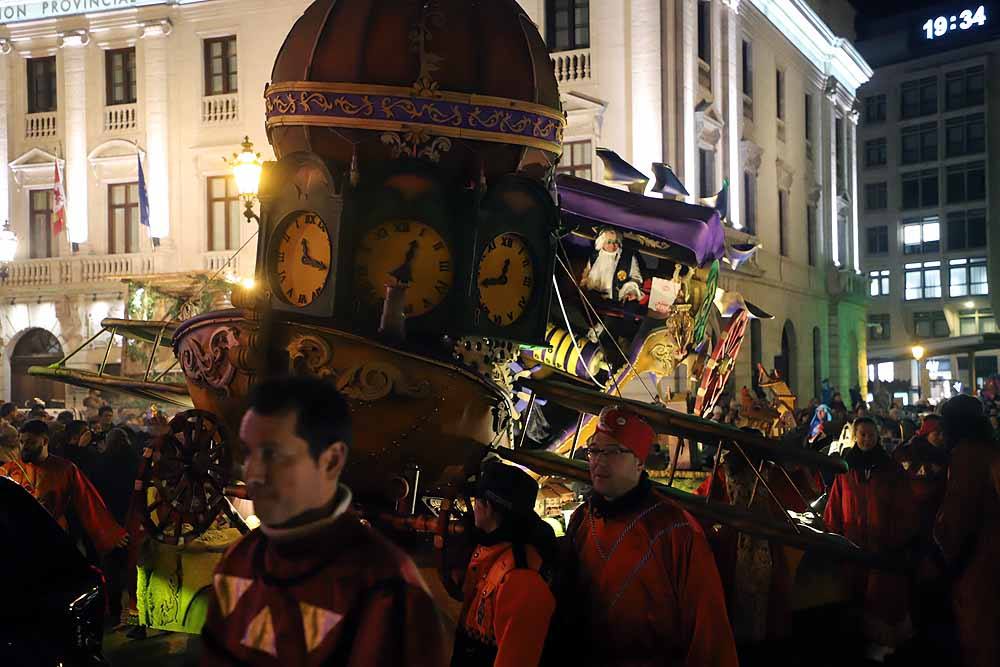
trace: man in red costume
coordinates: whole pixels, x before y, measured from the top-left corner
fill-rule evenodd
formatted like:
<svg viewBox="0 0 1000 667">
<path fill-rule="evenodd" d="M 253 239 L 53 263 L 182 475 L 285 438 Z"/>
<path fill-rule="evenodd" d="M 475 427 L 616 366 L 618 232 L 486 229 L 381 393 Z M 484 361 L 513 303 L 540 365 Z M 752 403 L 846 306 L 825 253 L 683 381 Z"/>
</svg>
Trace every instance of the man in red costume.
<svg viewBox="0 0 1000 667">
<path fill-rule="evenodd" d="M 352 492 L 339 482 L 351 440 L 350 408 L 331 383 L 314 378 L 268 380 L 254 388 L 239 433 L 247 453 L 246 480 L 261 526 L 230 547 L 215 571 L 214 592 L 203 631 L 203 665 L 259 665 L 444 666 L 446 647 L 443 629 L 429 593 L 413 561 L 350 511 Z"/>
<path fill-rule="evenodd" d="M 539 485 L 523 470 L 496 460 L 487 460 L 483 466 L 475 493 L 474 506 L 476 547 L 467 569 L 463 590 L 463 601 L 451 667 L 533 667 L 539 664 L 555 603 L 547 578 L 555 557 L 556 543 L 552 528 L 535 514 L 534 507 Z"/>
<path fill-rule="evenodd" d="M 67 512 L 72 508 L 96 549 L 103 554 L 128 543 L 127 533 L 113 518 L 96 489 L 73 463 L 48 453 L 48 426 L 40 420 L 29 420 L 20 429 L 20 460 L 12 460 L 0 466 L 0 474 L 10 478 L 24 487 L 46 508 L 64 530 L 68 530 Z"/>
<path fill-rule="evenodd" d="M 879 438 L 877 425 L 872 418 L 862 417 L 854 421 L 854 445 L 842 453 L 850 468 L 849 472 L 837 475 L 831 488 L 824 515 L 825 523 L 828 530 L 842 535 L 864 549 L 885 554 L 899 554 L 915 535 L 916 524 L 908 482 L 900 467 L 885 450 Z M 912 622 L 909 615 L 908 584 L 903 575 L 845 565 L 855 596 L 862 609 L 862 632 L 868 643 L 869 658 L 880 660 L 912 635 Z"/>
<path fill-rule="evenodd" d="M 566 534 L 576 558 L 576 570 L 566 588 L 581 595 L 579 613 L 589 613 L 589 625 L 580 626 L 576 641 L 594 640 L 582 657 L 584 664 L 637 667 L 648 665 L 669 665 L 733 667 L 739 663 L 719 575 L 704 533 L 694 518 L 670 501 L 655 494 L 643 467 L 655 439 L 655 431 L 640 417 L 624 408 L 607 408 L 600 415 L 596 432 L 589 442 L 588 454 L 593 491 L 572 517 Z M 560 605 L 571 606 L 571 601 L 561 600 Z"/>
<path fill-rule="evenodd" d="M 942 409 L 942 427 L 947 445 L 952 448 L 950 469 L 946 492 L 934 530 L 934 538 L 941 550 L 952 578 L 952 605 L 957 623 L 963 663 L 967 667 L 995 667 L 1000 664 L 1000 569 L 1000 492 L 993 477 L 1000 469 L 1000 453 L 981 403 L 974 397 L 960 395 L 948 400 Z"/>
<path fill-rule="evenodd" d="M 893 451 L 893 458 L 900 464 L 909 480 L 913 495 L 914 505 L 913 510 L 918 514 L 920 537 L 929 542 L 935 518 L 944 495 L 948 472 L 949 456 L 940 427 L 940 415 L 928 414 L 924 419 L 918 432 L 905 444 Z"/>
</svg>

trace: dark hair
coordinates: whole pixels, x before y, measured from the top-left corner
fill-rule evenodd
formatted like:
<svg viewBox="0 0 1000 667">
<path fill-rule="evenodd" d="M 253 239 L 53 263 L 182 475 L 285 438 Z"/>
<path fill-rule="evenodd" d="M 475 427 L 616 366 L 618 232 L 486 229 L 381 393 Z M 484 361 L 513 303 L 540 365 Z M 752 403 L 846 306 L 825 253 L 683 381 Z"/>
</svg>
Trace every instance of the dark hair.
<svg viewBox="0 0 1000 667">
<path fill-rule="evenodd" d="M 45 413 L 45 409 L 37 405 L 29 409 L 28 416 L 33 418 L 42 417 Z"/>
<path fill-rule="evenodd" d="M 60 412 L 57 416 L 56 420 L 60 423 L 67 425 L 73 421 L 74 417 L 73 413 L 69 410 L 65 410 Z"/>
<path fill-rule="evenodd" d="M 127 453 L 131 448 L 131 440 L 127 431 L 121 428 L 114 428 L 109 431 L 106 437 L 107 452 L 115 456 Z"/>
<path fill-rule="evenodd" d="M 113 415 L 114 409 L 108 405 L 104 405 L 99 408 L 98 412 L 98 416 L 101 416 L 106 413 L 112 413 Z"/>
<path fill-rule="evenodd" d="M 12 414 L 16 412 L 17 408 L 15 404 L 11 402 L 7 402 L 0 406 L 0 417 L 7 418 Z"/>
<path fill-rule="evenodd" d="M 25 434 L 44 436 L 49 436 L 49 430 L 47 425 L 44 421 L 37 419 L 32 419 L 27 421 L 20 427 L 19 432 Z"/>
<path fill-rule="evenodd" d="M 296 434 L 308 443 L 311 456 L 316 460 L 333 443 L 342 442 L 350 446 L 352 438 L 350 409 L 346 401 L 329 381 L 308 377 L 293 377 L 267 380 L 255 386 L 250 393 L 248 407 L 258 414 L 267 416 L 290 412 L 296 415 Z"/>
<path fill-rule="evenodd" d="M 67 440 L 71 440 L 81 435 L 88 427 L 88 423 L 81 420 L 74 420 L 67 424 L 65 432 Z"/>
</svg>

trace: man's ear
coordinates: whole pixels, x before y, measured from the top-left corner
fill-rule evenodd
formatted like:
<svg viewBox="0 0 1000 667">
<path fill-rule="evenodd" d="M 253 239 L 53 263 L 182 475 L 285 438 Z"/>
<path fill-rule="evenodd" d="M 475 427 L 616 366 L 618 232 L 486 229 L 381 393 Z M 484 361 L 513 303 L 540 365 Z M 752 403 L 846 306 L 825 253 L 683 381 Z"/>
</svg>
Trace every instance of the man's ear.
<svg viewBox="0 0 1000 667">
<path fill-rule="evenodd" d="M 318 463 L 320 468 L 329 477 L 339 477 L 346 463 L 347 453 L 347 444 L 341 441 L 338 441 L 328 446 L 320 456 Z"/>
</svg>

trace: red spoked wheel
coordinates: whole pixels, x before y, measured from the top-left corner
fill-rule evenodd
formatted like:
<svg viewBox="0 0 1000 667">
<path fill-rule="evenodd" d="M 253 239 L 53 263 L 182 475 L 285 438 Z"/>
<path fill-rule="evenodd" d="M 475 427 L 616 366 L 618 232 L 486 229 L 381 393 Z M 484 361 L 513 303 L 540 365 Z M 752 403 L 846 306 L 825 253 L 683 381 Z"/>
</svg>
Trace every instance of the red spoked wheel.
<svg viewBox="0 0 1000 667">
<path fill-rule="evenodd" d="M 746 331 L 749 320 L 748 311 L 742 310 L 731 319 L 724 339 L 712 352 L 704 367 L 696 397 L 695 408 L 695 413 L 703 417 L 708 417 L 722 393 L 735 365 Z"/>
<path fill-rule="evenodd" d="M 196 538 L 209 528 L 225 505 L 224 490 L 229 482 L 231 462 L 225 429 L 213 414 L 202 410 L 190 410 L 177 414 L 169 424 L 170 430 L 164 435 L 154 440 L 143 453 L 144 459 L 138 482 L 141 487 L 144 515 L 143 523 L 147 533 L 160 542 L 179 546 Z"/>
</svg>

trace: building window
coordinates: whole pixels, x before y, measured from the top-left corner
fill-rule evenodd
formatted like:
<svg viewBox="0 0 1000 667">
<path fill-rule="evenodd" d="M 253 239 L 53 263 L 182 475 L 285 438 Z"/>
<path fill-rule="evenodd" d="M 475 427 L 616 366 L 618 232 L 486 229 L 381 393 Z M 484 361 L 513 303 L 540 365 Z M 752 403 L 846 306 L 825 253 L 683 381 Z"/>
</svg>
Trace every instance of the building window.
<svg viewBox="0 0 1000 667">
<path fill-rule="evenodd" d="M 563 51 L 588 48 L 590 45 L 589 16 L 589 0 L 546 0 L 546 11 L 547 39 L 551 51 Z"/>
<path fill-rule="evenodd" d="M 950 72 L 946 75 L 946 107 L 948 111 L 974 106 L 978 106 L 984 104 L 985 77 L 984 66 L 980 65 L 962 70 Z"/>
<path fill-rule="evenodd" d="M 870 296 L 874 297 L 881 296 L 888 296 L 890 291 L 890 270 L 876 270 L 869 272 Z"/>
<path fill-rule="evenodd" d="M 747 233 L 751 234 L 755 233 L 756 227 L 757 199 L 757 188 L 756 177 L 751 171 L 745 171 L 743 177 L 743 196 L 744 200 L 743 217 L 743 223 L 744 229 Z"/>
<path fill-rule="evenodd" d="M 697 50 L 698 58 L 706 64 L 711 65 L 711 54 L 712 50 L 711 43 L 711 3 L 705 0 L 698 0 L 697 5 L 697 22 L 698 36 Z"/>
<path fill-rule="evenodd" d="M 901 208 L 906 209 L 924 208 L 937 206 L 939 201 L 938 184 L 938 173 L 936 169 L 901 174 Z"/>
<path fill-rule="evenodd" d="M 869 314 L 867 320 L 868 341 L 885 341 L 891 339 L 891 319 L 889 314 Z"/>
<path fill-rule="evenodd" d="M 988 284 L 986 257 L 966 259 L 953 259 L 949 261 L 949 297 L 957 297 L 986 295 L 989 293 Z"/>
<path fill-rule="evenodd" d="M 776 99 L 777 119 L 784 121 L 785 119 L 785 75 L 784 71 L 780 69 L 776 69 L 776 75 L 775 79 L 776 85 Z"/>
<path fill-rule="evenodd" d="M 975 209 L 966 211 L 949 212 L 947 216 L 947 243 L 949 251 L 985 247 L 987 243 L 987 236 L 986 213 L 985 209 Z"/>
<path fill-rule="evenodd" d="M 139 199 L 138 182 L 131 183 L 111 184 L 108 187 L 108 219 L 109 223 L 108 240 L 108 254 L 135 253 L 139 251 Z"/>
<path fill-rule="evenodd" d="M 559 163 L 556 167 L 556 174 L 561 173 L 589 180 L 592 178 L 592 169 L 593 149 L 591 140 L 565 142 L 563 152 Z"/>
<path fill-rule="evenodd" d="M 816 230 L 816 206 L 809 205 L 806 210 L 807 236 L 807 255 L 808 263 L 811 267 L 816 265 L 816 243 L 817 239 Z"/>
<path fill-rule="evenodd" d="M 884 225 L 869 227 L 867 230 L 867 253 L 870 255 L 884 254 L 888 253 L 888 227 Z"/>
<path fill-rule="evenodd" d="M 865 113 L 864 120 L 866 125 L 886 122 L 886 94 L 872 95 L 865 98 Z"/>
<path fill-rule="evenodd" d="M 959 311 L 959 335 L 971 335 L 991 333 L 997 333 L 996 321 L 994 317 L 992 309 L 984 309 L 982 310 L 965 310 Z"/>
<path fill-rule="evenodd" d="M 947 204 L 984 200 L 986 196 L 985 165 L 983 161 L 978 161 L 960 165 L 947 166 Z"/>
<path fill-rule="evenodd" d="M 788 217 L 788 191 L 779 189 L 778 196 L 779 252 L 782 256 L 789 256 L 789 248 L 787 231 Z"/>
<path fill-rule="evenodd" d="M 941 261 L 930 261 L 905 264 L 905 301 L 935 298 L 940 298 L 942 294 L 941 287 Z"/>
<path fill-rule="evenodd" d="M 238 89 L 236 36 L 229 36 L 220 38 L 206 39 L 204 43 L 205 95 L 209 96 L 236 93 Z"/>
<path fill-rule="evenodd" d="M 887 208 L 887 185 L 884 181 L 877 183 L 870 183 L 865 185 L 865 206 L 866 210 L 881 210 Z"/>
<path fill-rule="evenodd" d="M 938 159 L 937 123 L 931 122 L 904 128 L 901 132 L 901 164 L 911 164 L 922 162 L 934 161 Z"/>
<path fill-rule="evenodd" d="M 946 337 L 950 335 L 950 331 L 943 311 L 931 311 L 927 312 L 918 312 L 913 314 L 914 328 L 915 335 L 919 338 Z"/>
<path fill-rule="evenodd" d="M 52 223 L 53 189 L 29 190 L 30 225 L 29 250 L 30 258 L 34 259 L 54 257 L 58 255 L 57 248 L 52 231 Z"/>
<path fill-rule="evenodd" d="M 57 111 L 57 93 L 56 60 L 55 56 L 48 57 L 27 59 L 28 113 L 43 113 Z"/>
<path fill-rule="evenodd" d="M 870 167 L 885 166 L 887 159 L 887 146 L 885 137 L 876 139 L 865 141 L 865 166 Z"/>
<path fill-rule="evenodd" d="M 699 197 L 706 198 L 716 194 L 715 181 L 715 158 L 713 150 L 699 149 L 699 182 L 700 192 Z"/>
<path fill-rule="evenodd" d="M 106 75 L 106 104 L 109 106 L 125 104 L 132 104 L 136 102 L 136 60 L 134 48 L 110 50 L 105 53 Z"/>
<path fill-rule="evenodd" d="M 932 76 L 913 81 L 902 83 L 901 106 L 901 119 L 907 119 L 937 113 L 937 79 Z"/>
<path fill-rule="evenodd" d="M 977 154 L 985 152 L 985 121 L 983 112 L 961 117 L 951 118 L 946 121 L 946 157 L 954 157 Z"/>
<path fill-rule="evenodd" d="M 743 112 L 745 117 L 753 119 L 753 69 L 752 46 L 748 40 L 742 40 L 742 60 L 741 81 L 743 96 Z"/>
<path fill-rule="evenodd" d="M 940 251 L 940 222 L 938 216 L 929 216 L 921 219 L 909 219 L 903 221 L 903 234 L 904 254 L 908 255 Z"/>
<path fill-rule="evenodd" d="M 208 208 L 208 240 L 207 247 L 209 251 L 235 250 L 239 245 L 240 237 L 241 204 L 234 177 L 228 176 L 219 176 L 207 178 Z"/>
</svg>

